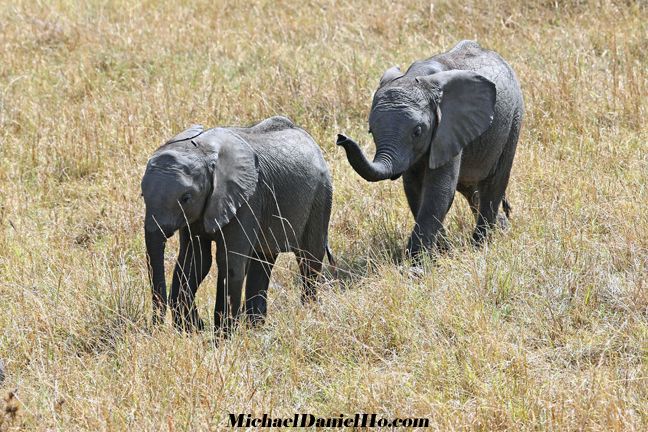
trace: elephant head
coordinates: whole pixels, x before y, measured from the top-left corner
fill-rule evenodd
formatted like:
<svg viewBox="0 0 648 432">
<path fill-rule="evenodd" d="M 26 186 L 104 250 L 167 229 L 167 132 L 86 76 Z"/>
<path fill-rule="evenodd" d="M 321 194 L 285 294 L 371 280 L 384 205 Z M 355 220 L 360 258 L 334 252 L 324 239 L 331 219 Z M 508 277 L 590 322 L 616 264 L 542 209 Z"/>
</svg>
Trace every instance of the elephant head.
<svg viewBox="0 0 648 432">
<path fill-rule="evenodd" d="M 229 222 L 243 204 L 255 192 L 258 176 L 258 163 L 256 155 L 247 142 L 231 131 L 219 128 L 203 131 L 202 126 L 194 125 L 173 138 L 157 150 L 148 162 L 141 186 L 146 208 L 145 221 L 145 239 L 153 292 L 161 298 L 157 301 L 165 302 L 166 288 L 164 276 L 164 251 L 166 239 L 182 227 L 202 221 L 206 233 L 214 233 Z"/>
<path fill-rule="evenodd" d="M 460 153 L 464 147 L 487 130 L 493 119 L 496 96 L 495 85 L 483 76 L 470 71 L 458 70 L 438 72 L 430 75 L 413 77 L 401 74 L 397 67 L 386 71 L 374 96 L 369 118 L 370 132 L 373 136 L 376 147 L 373 163 L 367 159 L 357 143 L 343 135 L 338 135 L 337 143 L 346 150 L 348 160 L 356 172 L 369 182 L 397 178 L 424 155 L 429 152 L 428 163 L 432 170 L 447 163 Z"/>
</svg>

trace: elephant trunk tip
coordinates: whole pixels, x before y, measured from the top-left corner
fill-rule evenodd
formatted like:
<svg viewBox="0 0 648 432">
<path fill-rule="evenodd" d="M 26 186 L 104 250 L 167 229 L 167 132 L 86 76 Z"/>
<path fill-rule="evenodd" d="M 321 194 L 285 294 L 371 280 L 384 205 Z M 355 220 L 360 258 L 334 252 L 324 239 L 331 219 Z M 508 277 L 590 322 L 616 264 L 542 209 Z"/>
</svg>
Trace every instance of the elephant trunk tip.
<svg viewBox="0 0 648 432">
<path fill-rule="evenodd" d="M 343 146 L 349 142 L 350 141 L 351 141 L 348 137 L 343 134 L 338 134 L 337 137 L 336 145 Z"/>
</svg>

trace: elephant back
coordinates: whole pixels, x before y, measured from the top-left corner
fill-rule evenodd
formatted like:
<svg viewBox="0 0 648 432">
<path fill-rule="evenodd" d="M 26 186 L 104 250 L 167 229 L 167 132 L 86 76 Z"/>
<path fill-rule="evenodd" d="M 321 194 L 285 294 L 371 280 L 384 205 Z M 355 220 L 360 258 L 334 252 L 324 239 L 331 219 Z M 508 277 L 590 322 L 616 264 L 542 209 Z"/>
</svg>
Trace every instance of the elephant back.
<svg viewBox="0 0 648 432">
<path fill-rule="evenodd" d="M 278 131 L 293 128 L 295 127 L 294 123 L 288 118 L 284 116 L 273 116 L 258 123 L 248 128 L 258 133 L 267 132 Z"/>
</svg>

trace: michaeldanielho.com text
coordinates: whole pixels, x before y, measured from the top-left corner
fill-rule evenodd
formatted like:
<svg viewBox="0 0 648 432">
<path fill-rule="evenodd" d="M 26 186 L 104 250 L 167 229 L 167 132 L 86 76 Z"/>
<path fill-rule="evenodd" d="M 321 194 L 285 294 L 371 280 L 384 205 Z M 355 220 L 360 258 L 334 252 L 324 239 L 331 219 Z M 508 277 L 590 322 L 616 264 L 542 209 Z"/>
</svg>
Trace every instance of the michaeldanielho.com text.
<svg viewBox="0 0 648 432">
<path fill-rule="evenodd" d="M 358 413 L 351 415 L 341 415 L 337 417 L 319 417 L 312 414 L 295 414 L 291 417 L 272 417 L 267 414 L 263 414 L 262 417 L 254 417 L 250 414 L 233 414 L 229 413 L 229 427 L 241 427 L 248 428 L 252 427 L 273 428 L 308 427 L 370 427 L 429 427 L 429 419 L 423 418 L 393 418 L 393 419 L 381 417 L 376 414 Z"/>
</svg>

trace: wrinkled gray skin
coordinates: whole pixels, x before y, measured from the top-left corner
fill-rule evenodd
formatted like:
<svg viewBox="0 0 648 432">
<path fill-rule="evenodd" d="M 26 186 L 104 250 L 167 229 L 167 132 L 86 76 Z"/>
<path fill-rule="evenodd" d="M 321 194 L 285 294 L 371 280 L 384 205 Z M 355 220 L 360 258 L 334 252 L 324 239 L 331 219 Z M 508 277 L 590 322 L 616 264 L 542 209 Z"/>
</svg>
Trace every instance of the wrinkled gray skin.
<svg viewBox="0 0 648 432">
<path fill-rule="evenodd" d="M 443 232 L 443 221 L 453 201 L 456 189 L 468 200 L 477 223 L 472 240 L 479 245 L 485 240 L 490 228 L 497 222 L 500 203 L 508 217 L 510 208 L 505 195 L 524 111 L 522 95 L 516 76 L 508 64 L 495 52 L 483 49 L 474 41 L 462 41 L 449 51 L 412 64 L 404 74 L 396 67 L 386 71 L 374 96 L 369 123 L 376 147 L 374 162 L 368 161 L 355 141 L 338 134 L 338 142 L 346 151 L 350 165 L 365 179 L 373 182 L 403 176 L 404 189 L 416 223 L 406 248 L 410 256 L 415 257 L 423 250 L 433 248 Z"/>
<path fill-rule="evenodd" d="M 218 277 L 215 317 L 216 329 L 230 330 L 244 309 L 253 324 L 262 321 L 267 309 L 266 296 L 270 275 L 278 253 L 291 251 L 296 254 L 303 283 L 302 301 L 315 297 L 315 279 L 320 272 L 325 253 L 333 260 L 326 244 L 332 200 L 332 188 L 330 174 L 318 146 L 308 134 L 284 117 L 272 117 L 250 128 L 218 128 L 205 131 L 201 126 L 192 126 L 160 147 L 149 160 L 142 182 L 142 193 L 146 204 L 145 237 L 153 295 L 154 322 L 162 322 L 166 310 L 167 300 L 163 261 L 166 238 L 180 230 L 180 248 L 168 301 L 176 327 L 187 330 L 204 327 L 193 302 L 198 287 L 209 271 L 212 261 L 212 241 L 216 242 L 216 258 Z M 241 305 L 243 283 L 247 275 L 245 305 Z"/>
</svg>

